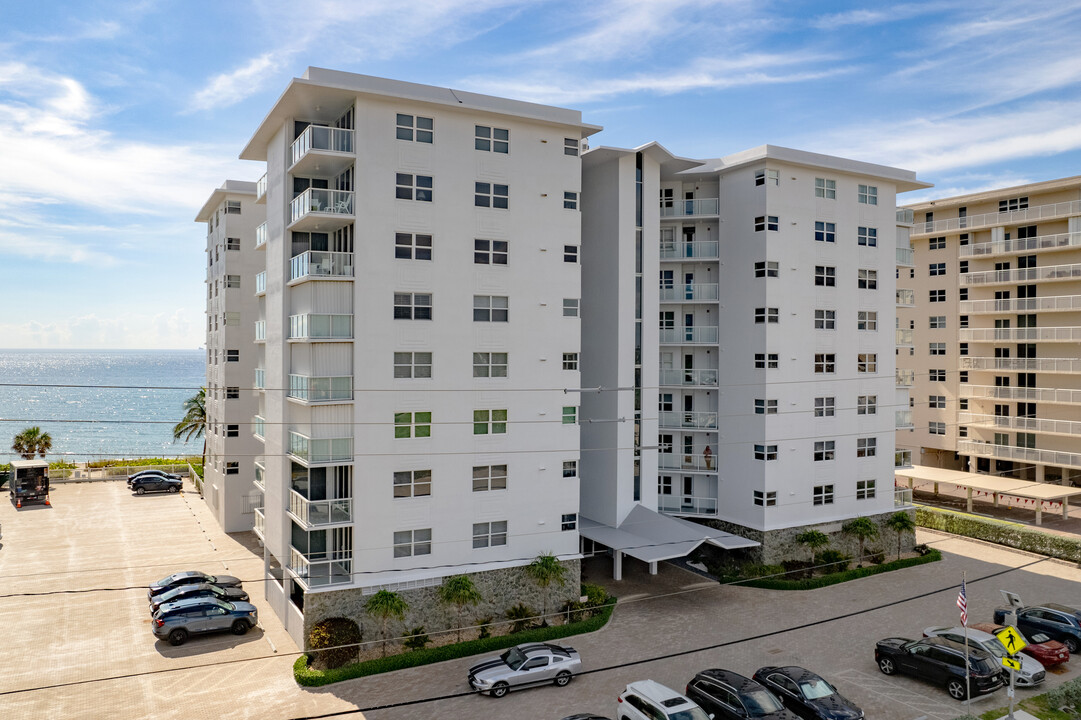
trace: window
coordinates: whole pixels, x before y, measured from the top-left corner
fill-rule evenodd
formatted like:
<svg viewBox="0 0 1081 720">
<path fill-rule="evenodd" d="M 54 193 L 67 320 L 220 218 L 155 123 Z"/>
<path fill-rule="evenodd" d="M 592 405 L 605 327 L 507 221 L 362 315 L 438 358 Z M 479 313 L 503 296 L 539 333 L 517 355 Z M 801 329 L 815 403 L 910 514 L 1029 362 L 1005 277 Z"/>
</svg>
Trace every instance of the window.
<svg viewBox="0 0 1081 720">
<path fill-rule="evenodd" d="M 969 343 L 965 342 L 959 344 L 959 355 L 963 356 L 967 356 L 969 353 Z"/>
<path fill-rule="evenodd" d="M 225 280 L 225 288 L 240 288 L 241 284 L 241 275 L 226 275 Z"/>
<path fill-rule="evenodd" d="M 969 273 L 969 260 L 960 260 L 959 263 L 959 268 L 958 270 L 959 274 L 965 274 Z"/>
<path fill-rule="evenodd" d="M 226 399 L 239 399 L 239 386 L 226 386 Z"/>
<path fill-rule="evenodd" d="M 432 235 L 396 232 L 395 237 L 395 258 L 402 259 L 432 260 Z"/>
<path fill-rule="evenodd" d="M 772 231 L 777 231 L 779 227 L 779 223 L 778 216 L 757 216 L 754 221 L 754 228 L 755 232 L 767 230 Z"/>
<path fill-rule="evenodd" d="M 830 461 L 834 460 L 835 450 L 835 441 L 830 440 L 828 441 L 816 441 L 814 444 L 814 453 L 813 457 L 814 461 Z"/>
<path fill-rule="evenodd" d="M 473 322 L 508 322 L 508 298 L 504 296 L 473 296 Z"/>
<path fill-rule="evenodd" d="M 762 186 L 767 184 L 778 186 L 779 184 L 779 170 L 764 169 L 756 171 L 754 176 L 755 182 L 755 186 Z"/>
<path fill-rule="evenodd" d="M 226 214 L 241 214 L 241 201 L 232 200 L 228 200 L 225 202 L 224 209 Z"/>
<path fill-rule="evenodd" d="M 239 474 L 239 461 L 227 461 L 225 464 L 225 475 L 235 475 Z"/>
<path fill-rule="evenodd" d="M 496 522 L 477 523 L 473 524 L 473 549 L 488 547 L 503 546 L 507 544 L 507 521 L 498 521 Z"/>
<path fill-rule="evenodd" d="M 393 473 L 393 498 L 402 498 L 430 496 L 431 490 L 432 470 L 397 471 Z"/>
<path fill-rule="evenodd" d="M 827 266 L 815 266 L 815 277 L 814 282 L 816 286 L 827 286 L 831 287 L 835 286 L 835 279 L 836 271 L 835 267 Z"/>
<path fill-rule="evenodd" d="M 509 205 L 509 190 L 507 185 L 477 182 L 475 184 L 475 206 L 480 207 L 490 207 L 500 209 L 508 209 Z"/>
<path fill-rule="evenodd" d="M 509 130 L 476 125 L 475 128 L 475 148 L 476 150 L 507 154 L 509 153 Z"/>
<path fill-rule="evenodd" d="M 836 181 L 832 179 L 815 178 L 815 198 L 836 199 Z"/>
<path fill-rule="evenodd" d="M 930 409 L 945 409 L 946 405 L 946 401 L 945 396 L 937 395 L 930 395 L 928 403 Z"/>
<path fill-rule="evenodd" d="M 856 500 L 865 500 L 875 498 L 876 490 L 876 480 L 861 480 L 856 482 Z"/>
<path fill-rule="evenodd" d="M 835 354 L 829 353 L 830 354 L 816 353 L 814 361 L 814 371 L 816 374 L 831 373 L 835 373 Z"/>
<path fill-rule="evenodd" d="M 945 422 L 932 421 L 929 424 L 928 430 L 929 434 L 940 435 L 945 435 Z"/>
<path fill-rule="evenodd" d="M 754 456 L 756 460 L 772 461 L 777 459 L 777 445 L 771 445 L 755 444 L 754 449 Z"/>
<path fill-rule="evenodd" d="M 571 353 L 562 353 L 562 365 L 564 370 L 571 370 L 575 371 L 578 370 L 579 358 L 579 353 L 575 352 Z"/>
<path fill-rule="evenodd" d="M 945 235 L 940 237 L 933 237 L 929 238 L 928 243 L 928 250 L 934 250 L 945 249 L 946 245 L 946 239 Z"/>
<path fill-rule="evenodd" d="M 396 139 L 432 144 L 433 140 L 433 119 L 424 117 L 398 113 L 396 124 Z"/>
<path fill-rule="evenodd" d="M 488 410 L 473 410 L 473 429 L 474 435 L 498 434 L 506 434 L 507 428 L 507 409 L 500 409 Z"/>
<path fill-rule="evenodd" d="M 931 263 L 929 266 L 929 276 L 944 276 L 946 273 L 946 264 L 943 262 L 939 263 Z"/>
<path fill-rule="evenodd" d="M 239 349 L 226 349 L 226 362 L 230 363 L 235 362 L 239 362 Z"/>
<path fill-rule="evenodd" d="M 238 251 L 241 249 L 240 240 L 239 238 L 227 238 L 226 240 L 225 249 L 228 251 Z"/>
<path fill-rule="evenodd" d="M 967 383 L 969 380 L 969 373 L 967 370 L 959 371 L 959 383 Z"/>
<path fill-rule="evenodd" d="M 563 298 L 563 317 L 579 317 L 579 299 L 575 298 Z"/>
<path fill-rule="evenodd" d="M 433 198 L 433 180 L 431 176 L 426 176 L 401 173 L 396 173 L 396 198 L 399 199 L 431 202 Z"/>
<path fill-rule="evenodd" d="M 836 311 L 832 310 L 815 310 L 815 329 L 830 330 L 835 329 L 835 319 Z"/>
<path fill-rule="evenodd" d="M 503 464 L 502 465 L 482 466 L 473 466 L 473 472 L 472 488 L 473 492 L 485 492 L 490 491 L 505 490 L 507 486 L 507 465 Z"/>
<path fill-rule="evenodd" d="M 835 416 L 835 397 L 816 397 L 814 400 L 814 417 L 831 417 Z"/>
<path fill-rule="evenodd" d="M 939 289 L 935 290 L 929 290 L 929 302 L 934 303 L 945 302 L 946 300 L 945 289 Z"/>
<path fill-rule="evenodd" d="M 958 401 L 958 409 L 963 411 L 969 409 L 968 398 L 960 398 Z"/>
<path fill-rule="evenodd" d="M 867 395 L 865 396 L 858 396 L 857 403 L 857 415 L 872 415 L 877 413 L 877 395 Z"/>
<path fill-rule="evenodd" d="M 564 138 L 564 154 L 568 156 L 578 156 L 580 143 L 576 138 Z"/>
<path fill-rule="evenodd" d="M 772 353 L 768 354 L 762 353 L 755 353 L 755 369 L 776 369 L 778 366 L 778 354 Z"/>
<path fill-rule="evenodd" d="M 566 191 L 563 193 L 564 197 L 563 205 L 564 209 L 577 210 L 579 202 L 579 192 L 574 192 Z"/>
<path fill-rule="evenodd" d="M 432 532 L 430 528 L 417 530 L 397 531 L 393 533 L 393 557 L 398 558 L 425 555 L 430 555 L 432 546 Z"/>
<path fill-rule="evenodd" d="M 239 437 L 239 424 L 228 424 L 226 427 L 226 437 Z"/>
<path fill-rule="evenodd" d="M 507 265 L 508 255 L 508 242 L 495 240 L 475 239 L 474 244 L 474 260 L 475 264 L 494 264 Z"/>
<path fill-rule="evenodd" d="M 395 438 L 430 437 L 431 433 L 431 411 L 424 412 L 399 412 L 394 414 Z"/>
<path fill-rule="evenodd" d="M 834 491 L 834 487 L 831 483 L 830 485 L 813 486 L 813 505 L 818 506 L 818 505 L 833 504 Z"/>
<path fill-rule="evenodd" d="M 877 448 L 877 439 L 873 437 L 867 438 L 857 438 L 857 457 L 862 458 L 875 457 Z"/>
<path fill-rule="evenodd" d="M 754 323 L 778 323 L 779 319 L 778 308 L 755 308 Z"/>
<path fill-rule="evenodd" d="M 432 320 L 432 294 L 412 293 L 394 293 L 394 319 Z"/>
<path fill-rule="evenodd" d="M 944 329 L 946 326 L 946 316 L 930 316 L 929 321 L 929 325 L 930 329 Z"/>
<path fill-rule="evenodd" d="M 578 263 L 579 248 L 577 245 L 564 245 L 563 260 L 567 263 Z"/>
<path fill-rule="evenodd" d="M 958 426 L 958 438 L 968 438 L 968 428 L 965 426 Z"/>
<path fill-rule="evenodd" d="M 562 477 L 569 478 L 577 477 L 578 461 L 576 460 L 572 460 L 568 461 L 563 461 Z"/>
<path fill-rule="evenodd" d="M 815 241 L 833 243 L 835 242 L 835 223 L 820 221 L 815 221 Z"/>
<path fill-rule="evenodd" d="M 946 373 L 945 369 L 930 369 L 929 372 L 929 382 L 945 382 L 946 378 Z"/>
<path fill-rule="evenodd" d="M 394 378 L 402 379 L 411 378 L 431 378 L 432 368 L 432 352 L 394 352 L 393 358 L 394 362 Z"/>
<path fill-rule="evenodd" d="M 1029 201 L 1028 197 L 1021 197 L 1005 200 L 999 200 L 999 212 L 1005 212 L 1023 209 L 1027 209 Z"/>
<path fill-rule="evenodd" d="M 777 414 L 778 410 L 778 400 L 756 399 L 755 402 L 755 414 Z"/>
<path fill-rule="evenodd" d="M 860 226 L 859 225 L 857 237 L 859 246 L 877 247 L 877 228 Z"/>
<path fill-rule="evenodd" d="M 562 406 L 562 424 L 577 424 L 577 412 L 578 408 L 575 406 Z"/>
<path fill-rule="evenodd" d="M 866 185 L 860 184 L 858 187 L 858 202 L 861 204 L 878 205 L 877 186 Z"/>
<path fill-rule="evenodd" d="M 929 344 L 929 354 L 932 356 L 944 356 L 946 352 L 945 342 L 933 342 Z"/>
<path fill-rule="evenodd" d="M 857 368 L 857 372 L 862 373 L 873 373 L 877 372 L 877 354 L 869 353 L 858 354 Z"/>
<path fill-rule="evenodd" d="M 857 326 L 858 330 L 871 331 L 877 331 L 877 311 L 857 311 Z"/>
<path fill-rule="evenodd" d="M 577 513 L 571 513 L 561 515 L 561 531 L 573 531 L 577 529 Z"/>
<path fill-rule="evenodd" d="M 481 353 L 473 352 L 473 377 L 477 378 L 494 377 L 507 377 L 508 373 L 508 353 Z"/>
<path fill-rule="evenodd" d="M 779 263 L 774 261 L 761 261 L 754 264 L 756 278 L 773 277 L 778 277 L 779 273 Z"/>
<path fill-rule="evenodd" d="M 757 506 L 776 506 L 776 491 L 765 491 L 767 492 L 757 491 L 753 491 L 754 504 Z"/>
<path fill-rule="evenodd" d="M 868 269 L 858 269 L 858 289 L 877 289 L 877 271 Z"/>
<path fill-rule="evenodd" d="M 969 299 L 969 295 L 968 288 L 959 288 L 959 300 L 964 301 Z"/>
</svg>

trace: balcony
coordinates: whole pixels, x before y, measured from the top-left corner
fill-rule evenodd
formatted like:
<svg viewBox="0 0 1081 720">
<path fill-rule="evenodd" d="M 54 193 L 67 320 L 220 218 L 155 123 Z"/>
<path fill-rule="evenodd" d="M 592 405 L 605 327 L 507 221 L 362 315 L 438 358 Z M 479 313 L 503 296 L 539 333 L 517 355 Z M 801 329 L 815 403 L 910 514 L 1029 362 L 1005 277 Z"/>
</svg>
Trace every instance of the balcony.
<svg viewBox="0 0 1081 720">
<path fill-rule="evenodd" d="M 692 241 L 691 242 L 663 243 L 660 248 L 660 260 L 714 260 L 719 259 L 719 241 Z"/>
<path fill-rule="evenodd" d="M 266 490 L 265 485 L 265 467 L 261 461 L 254 461 L 254 478 L 253 483 L 259 491 L 265 493 Z"/>
<path fill-rule="evenodd" d="M 680 218 L 700 216 L 719 216 L 719 198 L 701 198 L 692 200 L 673 200 L 671 205 L 662 204 L 660 208 L 660 218 L 666 218 L 676 217 Z"/>
<path fill-rule="evenodd" d="M 309 500 L 300 493 L 290 489 L 288 512 L 295 517 L 298 523 L 308 530 L 319 527 L 352 522 L 352 498 L 348 498 L 324 500 Z"/>
<path fill-rule="evenodd" d="M 349 253 L 314 251 L 306 251 L 292 258 L 290 262 L 290 278 L 292 282 L 303 279 L 353 279 L 353 254 Z"/>
<path fill-rule="evenodd" d="M 1047 388 L 1041 388 L 986 386 L 960 384 L 960 397 L 969 398 L 983 398 L 1017 400 L 1055 404 L 1077 405 L 1081 404 L 1081 389 Z"/>
<path fill-rule="evenodd" d="M 676 411 L 660 411 L 658 419 L 658 427 L 665 429 L 717 429 L 718 416 L 716 412 Z"/>
<path fill-rule="evenodd" d="M 1081 311 L 1081 295 L 1068 295 L 1062 296 L 1004 299 L 960 301 L 960 313 L 977 314 L 1011 313 L 1034 312 L 1060 312 Z"/>
<path fill-rule="evenodd" d="M 912 234 L 932 234 L 975 229 L 989 226 L 1023 224 L 1060 218 L 1081 214 L 1081 200 L 1037 206 L 1021 210 L 974 215 L 963 218 L 944 219 L 931 222 L 918 222 L 913 225 Z"/>
<path fill-rule="evenodd" d="M 255 249 L 261 249 L 265 248 L 267 237 L 267 223 L 265 222 L 256 227 L 255 242 Z"/>
<path fill-rule="evenodd" d="M 988 271 L 968 273 L 960 275 L 961 286 L 986 286 L 1032 282 L 1043 282 L 1077 280 L 1081 279 L 1081 264 L 1069 264 L 1063 265 Z"/>
<path fill-rule="evenodd" d="M 907 208 L 898 208 L 896 211 L 896 224 L 911 225 L 914 223 L 914 210 Z"/>
<path fill-rule="evenodd" d="M 294 431 L 290 431 L 288 453 L 306 465 L 319 464 L 335 462 L 353 462 L 353 453 L 352 449 L 353 441 L 352 437 L 332 438 L 311 438 Z"/>
<path fill-rule="evenodd" d="M 957 453 L 1006 460 L 1017 460 L 1027 462 L 1075 468 L 1081 468 L 1081 454 L 1075 453 L 1000 445 L 974 440 L 959 440 Z"/>
<path fill-rule="evenodd" d="M 266 292 L 266 272 L 262 271 L 255 276 L 255 292 L 256 296 L 263 296 Z"/>
<path fill-rule="evenodd" d="M 341 550 L 305 554 L 291 546 L 288 569 L 310 588 L 351 582 L 352 554 L 351 550 Z"/>
<path fill-rule="evenodd" d="M 265 418 L 256 414 L 253 418 L 253 434 L 258 438 L 265 439 Z"/>
<path fill-rule="evenodd" d="M 960 412 L 958 416 L 958 423 L 978 427 L 1001 428 L 1047 434 L 1073 436 L 1081 435 L 1081 421 L 1056 420 L 1036 418 L 1001 416 L 964 412 Z"/>
<path fill-rule="evenodd" d="M 264 173 L 259 179 L 256 184 L 256 204 L 265 204 L 268 181 L 267 180 L 267 173 Z"/>
<path fill-rule="evenodd" d="M 698 344 L 716 344 L 718 340 L 718 327 L 682 327 L 660 328 L 659 335 L 659 344 L 689 345 Z"/>
<path fill-rule="evenodd" d="M 713 473 L 717 472 L 717 464 L 713 455 L 696 455 L 678 454 L 674 452 L 658 452 L 658 468 L 668 470 L 678 470 Z"/>
<path fill-rule="evenodd" d="M 352 383 L 352 376 L 316 377 L 290 374 L 288 397 L 306 402 L 349 401 L 353 400 Z"/>
<path fill-rule="evenodd" d="M 974 342 L 995 342 L 999 341 L 1020 342 L 1076 342 L 1081 341 L 1081 327 L 1075 326 L 1065 327 L 987 328 L 963 328 L 959 330 L 959 340 Z"/>
<path fill-rule="evenodd" d="M 668 495 L 658 495 L 658 511 L 667 513 L 683 515 L 716 516 L 718 511 L 718 502 L 717 498 Z"/>
<path fill-rule="evenodd" d="M 266 338 L 266 322 L 263 320 L 259 320 L 254 322 L 254 342 L 265 342 Z"/>
<path fill-rule="evenodd" d="M 660 386 L 683 386 L 716 387 L 718 383 L 718 369 L 677 369 L 667 368 L 660 371 Z"/>
<path fill-rule="evenodd" d="M 914 347 L 913 336 L 914 331 L 910 329 L 895 328 L 895 345 L 898 347 Z"/>
<path fill-rule="evenodd" d="M 896 469 L 912 467 L 912 451 L 908 449 L 899 449 L 895 451 L 895 467 Z"/>
<path fill-rule="evenodd" d="M 687 302 L 716 301 L 719 296 L 719 284 L 713 283 L 711 284 L 687 284 L 669 287 L 661 287 L 659 291 L 659 302 L 673 302 L 682 303 Z"/>
<path fill-rule="evenodd" d="M 910 247 L 896 247 L 896 265 L 906 267 L 914 267 L 914 249 Z"/>
<path fill-rule="evenodd" d="M 895 429 L 900 430 L 908 430 L 914 428 L 912 412 L 909 408 L 904 410 L 895 410 Z"/>
<path fill-rule="evenodd" d="M 1081 247 L 1081 233 L 1063 233 L 1027 238 L 1012 238 L 1007 240 L 979 243 L 959 247 L 959 258 L 987 257 L 1037 251 L 1049 251 L 1071 249 Z"/>
<path fill-rule="evenodd" d="M 911 508 L 913 505 L 913 492 L 910 488 L 898 487 L 895 486 L 894 499 L 894 503 L 895 509 L 900 509 Z"/>
<path fill-rule="evenodd" d="M 336 176 L 354 164 L 354 130 L 324 126 L 310 125 L 293 141 L 291 148 L 291 165 L 289 172 L 296 176 L 318 175 L 328 177 Z"/>
<path fill-rule="evenodd" d="M 289 340 L 351 340 L 353 336 L 353 315 L 302 314 L 289 317 L 290 325 Z"/>
<path fill-rule="evenodd" d="M 265 517 L 265 513 L 263 508 L 256 508 L 254 511 L 254 520 L 253 531 L 260 540 L 265 542 L 265 526 L 266 522 Z"/>
<path fill-rule="evenodd" d="M 915 369 L 895 369 L 895 387 L 900 388 L 909 388 L 914 385 L 915 375 Z"/>
<path fill-rule="evenodd" d="M 265 369 L 261 368 L 256 368 L 254 371 L 254 389 L 259 390 L 265 390 Z"/>
<path fill-rule="evenodd" d="M 290 205 L 290 224 L 288 229 L 292 231 L 311 231 L 332 232 L 348 225 L 354 221 L 354 193 L 349 191 L 309 188 L 294 198 Z"/>
<path fill-rule="evenodd" d="M 1005 358 L 983 357 L 961 357 L 961 369 L 987 370 L 1027 371 L 1068 374 L 1075 373 L 1081 373 L 1081 359 L 1069 358 Z"/>
<path fill-rule="evenodd" d="M 915 298 L 914 291 L 910 289 L 896 289 L 896 307 L 915 307 Z"/>
</svg>

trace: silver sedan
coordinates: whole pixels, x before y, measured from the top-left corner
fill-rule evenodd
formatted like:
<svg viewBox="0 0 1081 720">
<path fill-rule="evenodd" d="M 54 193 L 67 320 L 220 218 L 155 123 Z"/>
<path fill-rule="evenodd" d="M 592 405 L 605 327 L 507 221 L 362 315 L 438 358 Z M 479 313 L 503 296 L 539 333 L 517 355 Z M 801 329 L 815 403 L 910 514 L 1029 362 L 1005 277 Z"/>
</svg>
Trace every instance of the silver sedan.
<svg viewBox="0 0 1081 720">
<path fill-rule="evenodd" d="M 573 675 L 581 671 L 581 661 L 578 653 L 574 649 L 546 643 L 526 643 L 509 649 L 500 656 L 484 660 L 469 668 L 468 679 L 470 687 L 479 692 L 486 693 L 495 698 L 501 698 L 512 688 L 551 682 L 561 687 L 569 683 Z"/>
</svg>

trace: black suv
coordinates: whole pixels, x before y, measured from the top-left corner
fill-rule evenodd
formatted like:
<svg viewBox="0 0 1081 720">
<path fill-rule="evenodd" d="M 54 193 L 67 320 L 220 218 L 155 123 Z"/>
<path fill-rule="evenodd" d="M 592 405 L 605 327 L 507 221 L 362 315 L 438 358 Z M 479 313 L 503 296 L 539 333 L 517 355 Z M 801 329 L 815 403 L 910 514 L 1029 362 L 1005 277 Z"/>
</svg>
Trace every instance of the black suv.
<svg viewBox="0 0 1081 720">
<path fill-rule="evenodd" d="M 717 720 L 740 720 L 751 717 L 767 720 L 800 720 L 797 716 L 788 711 L 780 700 L 758 682 L 728 670 L 714 668 L 701 671 L 687 685 L 685 693 L 688 697 Z"/>
<path fill-rule="evenodd" d="M 966 700 L 965 675 L 965 649 L 963 645 L 940 637 L 930 637 L 917 640 L 902 638 L 887 638 L 876 643 L 875 658 L 881 672 L 889 676 L 899 672 L 937 684 L 944 685 L 947 691 L 955 700 Z M 972 696 L 993 692 L 1003 685 L 1003 672 L 996 658 L 982 649 L 969 648 L 970 688 Z"/>
</svg>

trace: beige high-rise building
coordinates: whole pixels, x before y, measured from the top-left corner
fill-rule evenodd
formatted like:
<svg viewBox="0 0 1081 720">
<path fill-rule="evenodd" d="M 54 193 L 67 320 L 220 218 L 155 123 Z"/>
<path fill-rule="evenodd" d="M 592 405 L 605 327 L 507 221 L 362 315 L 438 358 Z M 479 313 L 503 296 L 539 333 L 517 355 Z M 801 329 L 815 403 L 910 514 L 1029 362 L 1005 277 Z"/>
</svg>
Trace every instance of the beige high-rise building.
<svg viewBox="0 0 1081 720">
<path fill-rule="evenodd" d="M 989 473 L 1045 482 L 1081 482 L 1081 176 L 909 205 L 898 213 L 911 212 L 914 265 L 898 265 L 898 337 L 911 334 L 910 344 L 898 348 L 898 384 L 910 383 L 914 428 L 898 431 L 897 448 L 910 450 L 915 464 Z"/>
</svg>

